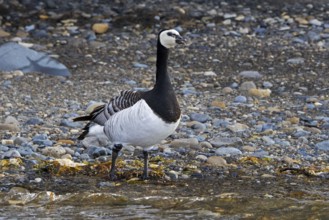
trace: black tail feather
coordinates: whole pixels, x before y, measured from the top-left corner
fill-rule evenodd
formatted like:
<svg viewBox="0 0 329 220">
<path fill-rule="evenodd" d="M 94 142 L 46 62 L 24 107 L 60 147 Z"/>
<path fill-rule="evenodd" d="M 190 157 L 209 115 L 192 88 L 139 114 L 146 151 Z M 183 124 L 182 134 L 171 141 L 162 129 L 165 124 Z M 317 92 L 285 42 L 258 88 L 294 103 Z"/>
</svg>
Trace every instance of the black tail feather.
<svg viewBox="0 0 329 220">
<path fill-rule="evenodd" d="M 93 118 L 92 117 L 91 115 L 84 115 L 86 116 L 81 116 L 74 118 L 73 119 L 74 122 L 79 121 L 89 121 Z"/>
</svg>

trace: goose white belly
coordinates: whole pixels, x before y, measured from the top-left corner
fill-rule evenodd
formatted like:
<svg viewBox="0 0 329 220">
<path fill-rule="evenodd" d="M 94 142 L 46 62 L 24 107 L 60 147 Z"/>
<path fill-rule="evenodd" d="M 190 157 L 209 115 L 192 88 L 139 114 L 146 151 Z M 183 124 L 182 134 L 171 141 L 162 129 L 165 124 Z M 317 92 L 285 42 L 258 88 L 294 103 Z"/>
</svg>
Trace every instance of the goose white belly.
<svg viewBox="0 0 329 220">
<path fill-rule="evenodd" d="M 151 146 L 159 142 L 167 137 L 174 132 L 180 122 L 180 118 L 177 122 L 167 123 L 154 113 L 151 108 L 147 105 L 146 101 L 142 99 L 134 105 L 129 108 L 123 110 L 111 116 L 104 126 L 104 131 L 107 136 L 111 142 L 116 143 L 128 144 L 145 147 Z"/>
</svg>

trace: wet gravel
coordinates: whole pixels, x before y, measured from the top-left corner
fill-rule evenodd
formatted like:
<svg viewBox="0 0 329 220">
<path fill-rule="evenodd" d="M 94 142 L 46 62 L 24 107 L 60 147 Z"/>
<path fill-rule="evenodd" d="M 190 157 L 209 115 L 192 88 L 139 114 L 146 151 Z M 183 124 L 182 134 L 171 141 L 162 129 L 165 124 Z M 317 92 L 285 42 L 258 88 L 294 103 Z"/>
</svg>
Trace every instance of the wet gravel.
<svg viewBox="0 0 329 220">
<path fill-rule="evenodd" d="M 107 140 L 90 138 L 80 142 L 76 139 L 84 124 L 72 122 L 72 118 L 85 113 L 96 103 L 105 102 L 122 90 L 151 88 L 154 83 L 156 34 L 163 27 L 174 27 L 189 40 L 188 46 L 174 49 L 170 55 L 169 68 L 182 110 L 182 122 L 175 133 L 154 148 L 151 157 L 159 156 L 174 160 L 170 166 L 165 167 L 165 178 L 173 180 L 237 174 L 261 176 L 265 174 L 275 176 L 282 167 L 297 170 L 311 169 L 307 174 L 328 179 L 329 165 L 329 98 L 328 94 L 329 4 L 325 1 L 296 1 L 274 2 L 253 1 L 249 4 L 242 1 L 165 1 L 151 1 L 151 5 L 142 2 L 118 1 L 110 5 L 103 1 L 86 1 L 82 5 L 75 2 L 58 4 L 53 0 L 24 7 L 25 2 L 0 3 L 0 42 L 19 41 L 32 44 L 34 49 L 47 52 L 55 56 L 71 70 L 73 76 L 69 78 L 49 76 L 45 74 L 14 72 L 1 72 L 0 77 L 0 160 L 22 158 L 36 164 L 45 161 L 64 159 L 69 161 L 94 163 L 110 161 L 111 147 Z M 140 148 L 129 146 L 123 150 L 121 158 L 128 161 L 135 158 Z M 26 170 L 27 165 L 20 168 Z"/>
</svg>

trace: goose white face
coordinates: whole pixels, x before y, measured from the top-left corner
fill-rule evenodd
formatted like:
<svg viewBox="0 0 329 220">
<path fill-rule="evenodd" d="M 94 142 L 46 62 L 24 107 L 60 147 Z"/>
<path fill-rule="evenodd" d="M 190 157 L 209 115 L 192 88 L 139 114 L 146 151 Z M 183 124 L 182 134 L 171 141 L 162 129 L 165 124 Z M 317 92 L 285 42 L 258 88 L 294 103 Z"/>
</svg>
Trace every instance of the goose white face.
<svg viewBox="0 0 329 220">
<path fill-rule="evenodd" d="M 174 30 L 175 29 L 171 29 L 169 30 L 165 30 L 161 32 L 159 37 L 160 39 L 160 43 L 165 47 L 169 49 L 175 47 L 176 44 L 184 44 L 185 42 L 185 41 L 181 36 L 178 31 Z"/>
</svg>

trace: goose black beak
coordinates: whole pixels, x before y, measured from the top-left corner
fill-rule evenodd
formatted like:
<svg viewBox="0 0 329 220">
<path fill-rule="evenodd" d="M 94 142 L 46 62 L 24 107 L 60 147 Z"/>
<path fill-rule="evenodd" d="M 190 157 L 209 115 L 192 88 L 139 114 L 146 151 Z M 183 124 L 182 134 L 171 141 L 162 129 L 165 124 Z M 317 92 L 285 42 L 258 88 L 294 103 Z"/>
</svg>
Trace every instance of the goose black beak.
<svg viewBox="0 0 329 220">
<path fill-rule="evenodd" d="M 182 37 L 183 36 L 177 35 L 176 34 L 175 39 L 177 44 L 183 44 L 183 45 L 187 43 L 187 40 Z"/>
</svg>

